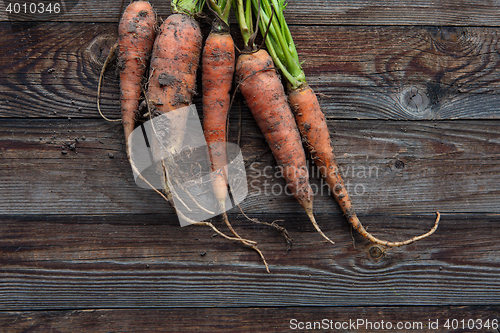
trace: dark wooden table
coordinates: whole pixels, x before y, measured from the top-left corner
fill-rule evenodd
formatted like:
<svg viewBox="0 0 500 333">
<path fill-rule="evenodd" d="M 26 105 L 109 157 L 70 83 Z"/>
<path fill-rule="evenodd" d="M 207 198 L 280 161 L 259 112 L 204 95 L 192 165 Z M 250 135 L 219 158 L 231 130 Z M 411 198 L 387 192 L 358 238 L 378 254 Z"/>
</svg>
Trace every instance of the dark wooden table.
<svg viewBox="0 0 500 333">
<path fill-rule="evenodd" d="M 272 173 L 275 163 L 246 106 L 238 96 L 230 115 L 231 141 L 237 140 L 239 107 L 243 114 L 241 146 L 246 161 L 250 192 L 242 207 L 249 216 L 268 222 L 281 220 L 295 241 L 288 254 L 283 239 L 276 232 L 246 220 L 236 209 L 228 214 L 240 234 L 258 241 L 270 264 L 271 274 L 266 273 L 258 256 L 252 250 L 214 236 L 210 229 L 192 226 L 180 228 L 176 215 L 159 195 L 136 185 L 124 152 L 122 124 L 105 122 L 96 111 L 96 90 L 100 67 L 116 37 L 120 1 L 55 1 L 63 6 L 59 16 L 8 15 L 1 5 L 0 22 L 0 332 L 284 332 L 320 323 L 323 331 L 362 332 L 387 331 L 387 323 L 407 325 L 398 332 L 498 332 L 493 322 L 500 319 L 500 2 L 479 0 L 394 1 L 290 1 L 286 14 L 310 84 L 317 91 L 329 124 L 339 164 L 361 221 L 376 236 L 398 241 L 430 230 L 437 210 L 443 214 L 440 226 L 434 235 L 407 247 L 383 250 L 353 233 L 334 200 L 325 192 L 315 196 L 317 221 L 336 244 L 328 244 L 316 233 L 293 197 L 273 192 L 285 183 Z M 112 69 L 106 73 L 102 97 L 103 112 L 109 117 L 119 118 L 118 80 Z M 152 1 L 161 19 L 169 15 L 168 1 Z M 322 187 L 318 176 L 313 176 L 312 185 Z M 203 31 L 208 32 L 209 20 L 202 20 Z M 235 24 L 233 34 L 241 46 Z M 223 229 L 220 218 L 212 221 Z M 201 112 L 200 96 L 195 103 Z"/>
</svg>

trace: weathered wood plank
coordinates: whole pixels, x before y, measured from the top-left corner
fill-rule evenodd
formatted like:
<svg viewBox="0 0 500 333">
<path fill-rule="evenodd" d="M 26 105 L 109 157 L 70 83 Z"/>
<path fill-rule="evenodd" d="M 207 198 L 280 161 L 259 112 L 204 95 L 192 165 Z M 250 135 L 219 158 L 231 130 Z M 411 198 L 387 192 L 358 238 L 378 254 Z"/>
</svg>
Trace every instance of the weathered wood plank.
<svg viewBox="0 0 500 333">
<path fill-rule="evenodd" d="M 294 38 L 306 72 L 309 76 L 311 83 L 322 96 L 323 108 L 329 117 L 343 117 L 405 119 L 499 118 L 500 59 L 498 29 L 416 27 L 336 27 L 334 31 L 319 27 L 302 27 Z"/>
<path fill-rule="evenodd" d="M 500 30 L 492 28 L 358 27 L 303 27 L 291 27 L 304 67 L 311 84 L 320 95 L 324 112 L 331 118 L 398 119 L 458 119 L 499 118 L 500 100 Z M 0 117 L 99 117 L 96 111 L 96 89 L 101 65 L 116 36 L 116 26 L 112 24 L 66 23 L 44 23 L 24 31 L 3 35 L 0 40 L 0 73 L 3 83 L 0 87 Z M 118 80 L 111 69 L 105 76 L 102 98 L 102 109 L 109 117 L 119 117 L 119 101 Z M 0 23 L 4 29 L 8 23 Z M 194 101 L 199 104 L 200 96 Z"/>
<path fill-rule="evenodd" d="M 499 212 L 500 170 L 498 161 L 500 154 L 500 124 L 496 121 L 403 122 L 371 121 L 328 121 L 341 172 L 358 212 L 363 214 L 384 212 L 433 214 L 437 210 L 444 212 Z M 0 214 L 85 214 L 90 212 L 97 214 L 162 213 L 171 211 L 162 198 L 152 191 L 140 188 L 135 183 L 124 153 L 122 129 L 120 123 L 108 123 L 103 120 L 41 120 L 5 119 L 0 122 Z M 249 196 L 242 204 L 249 213 L 269 212 L 295 213 L 301 210 L 295 200 L 284 192 L 284 181 L 274 167 L 275 162 L 253 120 L 244 121 L 241 146 L 244 158 L 251 162 L 247 169 Z M 315 205 L 317 213 L 338 212 L 338 208 L 317 174 L 317 169 L 311 167 L 312 186 L 316 194 Z M 230 140 L 236 143 L 237 123 L 233 121 Z"/>
<path fill-rule="evenodd" d="M 80 333 L 131 332 L 145 331 L 164 332 L 243 332 L 260 331 L 265 327 L 267 332 L 286 332 L 319 322 L 327 329 L 345 332 L 374 332 L 373 327 L 384 327 L 376 331 L 387 332 L 390 324 L 394 330 L 401 324 L 403 328 L 397 332 L 426 332 L 446 331 L 446 323 L 451 324 L 452 319 L 457 319 L 461 330 L 461 320 L 465 318 L 465 330 L 479 328 L 480 322 L 484 326 L 489 318 L 490 329 L 482 328 L 480 332 L 497 333 L 496 329 L 491 327 L 491 322 L 498 319 L 499 306 L 490 306 L 478 307 L 474 306 L 454 307 L 446 306 L 442 307 L 314 307 L 260 308 L 213 308 L 126 310 L 95 310 L 10 312 L 0 313 L 0 325 L 5 333 L 32 332 L 67 332 Z M 300 329 L 300 332 L 317 332 L 318 330 Z M 483 320 L 476 323 L 467 321 L 470 319 Z M 437 323 L 438 329 L 434 328 Z"/>
<path fill-rule="evenodd" d="M 351 237 L 348 226 L 338 222 L 330 223 L 323 229 L 337 241 L 334 246 L 324 241 L 304 219 L 297 219 L 294 214 L 257 215 L 262 220 L 282 219 L 295 241 L 292 250 L 286 253 L 282 237 L 236 216 L 230 217 L 241 234 L 257 241 L 267 257 L 272 274 L 266 273 L 259 258 L 252 250 L 216 237 L 206 228 L 192 226 L 181 228 L 167 221 L 170 215 L 46 216 L 3 217 L 0 226 L 1 237 L 0 244 L 0 305 L 4 311 L 63 309 L 169 307 L 327 306 L 422 305 L 465 305 L 498 304 L 500 297 L 499 215 L 445 215 L 441 226 L 433 236 L 404 248 L 390 249 L 383 255 L 379 248 L 372 246 L 355 235 Z M 397 237 L 423 231 L 427 219 L 406 216 L 397 218 L 386 215 L 370 215 L 363 218 L 376 230 L 382 230 L 391 236 L 396 229 Z M 340 215 L 329 215 L 329 220 L 339 221 Z"/>
<path fill-rule="evenodd" d="M 382 1 L 360 0 L 345 1 L 335 0 L 314 0 L 305 2 L 298 0 L 289 0 L 286 16 L 290 24 L 313 25 L 433 25 L 443 26 L 447 25 L 470 26 L 498 26 L 500 21 L 500 6 L 497 1 L 472 0 L 474 1 L 447 0 L 431 1 L 419 0 L 410 2 L 403 0 L 386 0 Z M 65 1 L 53 1 L 61 4 L 61 10 L 60 14 L 44 15 L 38 14 L 34 15 L 24 14 L 24 7 L 19 15 L 10 14 L 1 8 L 0 14 L 0 21 L 59 21 L 82 22 L 118 22 L 121 1 L 116 0 L 106 2 L 106 7 L 96 0 L 67 0 Z M 158 14 L 164 19 L 170 12 L 169 1 L 151 0 Z M 4 1 L 5 4 L 14 1 Z"/>
</svg>

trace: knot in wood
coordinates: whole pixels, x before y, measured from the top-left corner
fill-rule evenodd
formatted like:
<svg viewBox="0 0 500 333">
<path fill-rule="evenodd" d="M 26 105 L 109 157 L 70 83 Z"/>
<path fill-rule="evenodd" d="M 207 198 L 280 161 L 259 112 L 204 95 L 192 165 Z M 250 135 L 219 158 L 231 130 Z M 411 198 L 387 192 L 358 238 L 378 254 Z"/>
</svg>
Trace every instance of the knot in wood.
<svg viewBox="0 0 500 333">
<path fill-rule="evenodd" d="M 424 112 L 428 109 L 430 104 L 428 95 L 426 90 L 416 86 L 411 86 L 406 88 L 401 91 L 399 101 L 402 107 L 411 114 L 417 117 L 421 117 Z"/>
<path fill-rule="evenodd" d="M 89 59 L 89 61 L 95 68 L 100 70 L 106 59 L 112 47 L 116 41 L 116 37 L 109 35 L 100 35 L 93 39 L 90 44 L 86 47 L 85 53 Z"/>
<path fill-rule="evenodd" d="M 379 259 L 384 256 L 384 252 L 379 246 L 375 245 L 370 248 L 369 251 L 370 256 L 374 259 Z"/>
<path fill-rule="evenodd" d="M 443 43 L 454 43 L 460 40 L 465 34 L 465 29 L 461 27 L 446 26 L 444 27 L 433 26 L 428 28 L 431 36 L 435 41 Z"/>
</svg>

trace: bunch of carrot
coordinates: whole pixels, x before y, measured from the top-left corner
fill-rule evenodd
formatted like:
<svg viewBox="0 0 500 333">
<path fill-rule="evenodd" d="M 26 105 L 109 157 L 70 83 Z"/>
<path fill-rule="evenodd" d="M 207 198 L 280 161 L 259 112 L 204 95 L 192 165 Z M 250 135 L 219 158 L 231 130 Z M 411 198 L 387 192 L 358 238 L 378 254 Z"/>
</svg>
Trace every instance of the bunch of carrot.
<svg viewBox="0 0 500 333">
<path fill-rule="evenodd" d="M 98 106 L 99 112 L 100 87 L 103 73 L 112 56 L 117 53 L 117 62 L 120 75 L 120 99 L 127 155 L 132 168 L 137 175 L 170 203 L 175 211 L 173 195 L 169 185 L 168 172 L 164 162 L 159 171 L 162 177 L 164 186 L 163 193 L 154 188 L 141 174 L 133 162 L 130 143 L 132 133 L 136 125 L 138 112 L 142 91 L 146 90 L 144 98 L 151 118 L 191 105 L 193 97 L 196 92 L 196 77 L 202 51 L 202 34 L 199 24 L 195 18 L 201 11 L 205 1 L 197 0 L 172 0 L 172 13 L 161 25 L 156 33 L 156 18 L 150 3 L 146 1 L 134 1 L 125 9 L 119 24 L 117 44 L 113 47 L 101 73 L 98 90 Z M 190 219 L 177 210 L 179 217 L 192 224 L 209 226 L 218 234 L 228 239 L 240 242 L 258 252 L 268 270 L 268 266 L 262 253 L 256 246 L 256 242 L 241 238 L 228 221 L 224 205 L 227 194 L 227 186 L 226 177 L 222 171 L 227 161 L 225 150 L 226 120 L 229 107 L 229 93 L 234 66 L 234 45 L 228 32 L 224 32 L 223 25 L 214 23 L 214 29 L 206 44 L 203 58 L 204 78 L 203 82 L 205 117 L 204 124 L 214 176 L 212 180 L 215 195 L 220 204 L 220 209 L 226 223 L 234 237 L 228 236 L 220 231 L 210 222 L 199 222 Z M 211 6 L 217 9 L 221 18 L 218 22 L 227 24 L 231 0 L 218 2 L 210 1 Z M 175 150 L 179 150 L 185 133 L 183 126 L 170 127 L 170 141 L 174 143 Z M 174 119 L 176 124 L 182 124 L 183 119 Z M 212 78 L 224 77 L 217 81 Z M 149 75 L 145 75 L 149 66 Z"/>
<path fill-rule="evenodd" d="M 315 94 L 306 82 L 290 32 L 286 24 L 283 13 L 285 5 L 283 0 L 233 0 L 208 0 L 208 5 L 216 16 L 202 52 L 202 36 L 199 24 L 195 18 L 204 6 L 204 0 L 172 0 L 172 14 L 161 25 L 155 34 L 156 17 L 151 6 L 147 1 L 135 1 L 126 8 L 119 25 L 119 36 L 117 46 L 112 49 L 117 50 L 120 78 L 121 106 L 127 153 L 134 172 L 139 173 L 130 157 L 129 139 L 136 124 L 142 90 L 147 87 L 144 96 L 150 117 L 167 113 L 191 104 L 196 90 L 196 75 L 201 55 L 203 100 L 203 127 L 207 144 L 212 174 L 211 183 L 224 221 L 234 237 L 228 236 L 221 232 L 210 222 L 196 222 L 180 215 L 191 223 L 208 226 L 227 239 L 235 240 L 257 251 L 268 269 L 264 256 L 253 241 L 242 238 L 231 225 L 225 212 L 225 204 L 228 193 L 228 183 L 225 168 L 227 164 L 227 120 L 231 102 L 232 78 L 236 76 L 239 88 L 283 172 L 287 185 L 316 229 L 324 238 L 333 243 L 320 229 L 313 214 L 313 195 L 309 182 L 303 141 L 330 186 L 335 197 L 352 226 L 363 236 L 373 242 L 389 246 L 401 246 L 426 237 L 436 230 L 439 220 L 439 212 L 434 228 L 426 234 L 403 242 L 391 242 L 379 240 L 366 231 L 357 218 L 335 162 L 327 125 Z M 229 31 L 229 13 L 233 4 L 245 47 L 235 64 L 235 46 Z M 168 173 L 163 166 L 162 174 L 164 186 L 163 193 L 155 190 L 173 205 L 172 193 L 169 188 Z M 269 53 L 262 49 L 256 49 L 254 42 L 259 26 L 264 37 Z M 184 128 L 170 134 L 174 141 L 182 142 Z M 288 97 L 275 67 L 280 70 L 288 84 Z M 254 32 L 254 16 L 259 21 Z"/>
</svg>

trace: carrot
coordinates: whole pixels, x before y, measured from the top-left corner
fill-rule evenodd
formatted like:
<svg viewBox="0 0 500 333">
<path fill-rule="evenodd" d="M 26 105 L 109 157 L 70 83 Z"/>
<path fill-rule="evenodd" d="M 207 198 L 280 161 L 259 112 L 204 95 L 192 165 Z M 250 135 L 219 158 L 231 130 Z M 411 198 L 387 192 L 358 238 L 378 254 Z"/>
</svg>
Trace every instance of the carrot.
<svg viewBox="0 0 500 333">
<path fill-rule="evenodd" d="M 227 119 L 230 106 L 230 93 L 234 71 L 235 55 L 234 43 L 228 28 L 228 19 L 232 0 L 222 1 L 218 4 L 215 0 L 209 0 L 209 4 L 219 17 L 213 21 L 211 32 L 205 42 L 202 58 L 203 118 L 203 128 L 210 158 L 212 175 L 211 180 L 215 196 L 219 204 L 221 213 L 227 218 L 226 214 L 225 203 L 227 195 L 227 177 L 224 168 L 227 164 L 226 140 L 227 134 Z"/>
<path fill-rule="evenodd" d="M 134 129 L 137 114 L 141 92 L 141 85 L 151 54 L 153 44 L 155 37 L 154 28 L 156 20 L 151 4 L 146 1 L 135 1 L 126 7 L 119 24 L 118 33 L 118 64 L 120 79 L 120 94 L 122 117 L 126 141 Z"/>
<path fill-rule="evenodd" d="M 320 229 L 313 214 L 313 193 L 309 183 L 305 152 L 301 142 L 300 134 L 298 130 L 285 94 L 283 86 L 273 65 L 273 60 L 265 50 L 255 52 L 253 42 L 254 36 L 252 24 L 252 11 L 249 0 L 245 9 L 242 0 L 237 0 L 237 10 L 236 15 L 245 44 L 245 52 L 238 57 L 236 68 L 236 76 L 239 81 L 239 87 L 242 93 L 278 164 L 282 169 L 282 173 L 291 192 L 301 205 L 315 228 L 326 240 L 333 243 Z"/>
<path fill-rule="evenodd" d="M 228 115 L 231 104 L 230 94 L 235 64 L 235 45 L 229 30 L 229 16 L 232 0 L 208 0 L 208 4 L 216 16 L 213 22 L 211 31 L 205 42 L 202 55 L 203 118 L 203 127 L 211 165 L 213 190 L 225 223 L 232 229 L 227 217 L 225 204 L 228 193 L 227 189 L 228 181 L 225 167 L 228 163 L 227 156 L 227 134 Z M 237 204 L 243 215 L 252 222 L 266 225 L 274 228 L 282 234 L 290 248 L 291 240 L 286 229 L 274 224 L 260 221 L 248 217 L 243 211 L 241 206 Z"/>
<path fill-rule="evenodd" d="M 118 30 L 118 41 L 113 45 L 107 58 L 103 65 L 99 79 L 97 98 L 97 105 L 99 112 L 104 119 L 111 121 L 103 115 L 100 109 L 100 90 L 104 72 L 111 60 L 118 52 L 118 57 L 117 61 L 120 78 L 120 98 L 122 118 L 124 129 L 126 144 L 128 147 L 128 139 L 134 128 L 141 94 L 141 86 L 151 54 L 153 44 L 155 37 L 155 28 L 156 18 L 150 3 L 146 1 L 134 1 L 127 6 L 120 20 Z"/>
<path fill-rule="evenodd" d="M 339 173 L 332 146 L 327 125 L 315 93 L 306 81 L 305 75 L 300 65 L 297 52 L 283 14 L 285 4 L 283 0 L 252 0 L 254 12 L 259 14 L 262 19 L 260 22 L 262 30 L 269 25 L 269 32 L 266 37 L 266 44 L 277 67 L 279 67 L 288 82 L 289 94 L 289 101 L 295 116 L 296 121 L 304 142 L 307 147 L 321 174 L 326 181 L 351 226 L 362 236 L 374 243 L 390 247 L 397 247 L 410 244 L 431 235 L 437 229 L 440 218 L 439 211 L 434 226 L 429 232 L 404 241 L 394 242 L 379 239 L 368 233 L 359 220 L 354 209 L 343 181 Z M 276 16 L 271 21 L 272 15 Z"/>
</svg>

